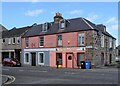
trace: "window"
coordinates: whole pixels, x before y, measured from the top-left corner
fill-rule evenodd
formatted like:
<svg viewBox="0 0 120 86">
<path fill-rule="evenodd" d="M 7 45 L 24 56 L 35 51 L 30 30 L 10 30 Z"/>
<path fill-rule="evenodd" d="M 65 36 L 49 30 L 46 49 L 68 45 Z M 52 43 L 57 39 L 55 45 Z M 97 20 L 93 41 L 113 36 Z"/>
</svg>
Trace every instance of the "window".
<svg viewBox="0 0 120 86">
<path fill-rule="evenodd" d="M 113 40 L 113 48 L 116 49 L 116 42 L 117 41 Z"/>
<path fill-rule="evenodd" d="M 112 38 L 109 38 L 109 48 L 112 48 Z"/>
<path fill-rule="evenodd" d="M 12 43 L 15 44 L 15 38 L 12 38 Z"/>
<path fill-rule="evenodd" d="M 81 46 L 79 45 L 84 45 L 84 41 L 85 37 L 84 39 L 84 33 L 79 33 L 78 38 L 78 45 Z"/>
<path fill-rule="evenodd" d="M 20 42 L 20 37 L 17 37 L 17 44 L 21 43 Z"/>
<path fill-rule="evenodd" d="M 48 28 L 48 23 L 45 23 L 41 26 L 43 26 L 42 29 L 43 32 L 46 32 Z"/>
<path fill-rule="evenodd" d="M 65 23 L 63 22 L 61 22 L 61 28 L 64 28 L 65 27 Z"/>
<path fill-rule="evenodd" d="M 11 38 L 8 39 L 8 44 L 11 44 Z"/>
<path fill-rule="evenodd" d="M 29 53 L 26 53 L 25 56 L 25 61 L 23 62 L 28 63 L 29 63 Z"/>
<path fill-rule="evenodd" d="M 68 56 L 68 60 L 72 60 L 72 56 Z"/>
<path fill-rule="evenodd" d="M 58 35 L 57 40 L 58 40 L 57 43 L 58 46 L 62 46 L 62 35 Z"/>
<path fill-rule="evenodd" d="M 43 65 L 44 65 L 44 53 L 40 52 L 38 54 L 38 64 Z"/>
<path fill-rule="evenodd" d="M 104 35 L 102 35 L 101 38 L 101 47 L 104 47 Z"/>
<path fill-rule="evenodd" d="M 57 65 L 62 65 L 62 53 L 57 53 L 56 56 L 56 65 L 59 64 Z"/>
<path fill-rule="evenodd" d="M 3 43 L 5 43 L 5 39 L 3 39 Z"/>
<path fill-rule="evenodd" d="M 77 55 L 77 59 L 78 67 L 80 65 L 81 61 L 84 61 L 84 53 L 79 54 Z"/>
<path fill-rule="evenodd" d="M 61 29 L 64 29 L 65 27 L 65 20 L 62 20 L 60 24 Z"/>
<path fill-rule="evenodd" d="M 29 46 L 29 38 L 26 38 L 26 48 L 30 47 Z"/>
<path fill-rule="evenodd" d="M 44 37 L 40 37 L 40 46 L 44 46 Z"/>
</svg>

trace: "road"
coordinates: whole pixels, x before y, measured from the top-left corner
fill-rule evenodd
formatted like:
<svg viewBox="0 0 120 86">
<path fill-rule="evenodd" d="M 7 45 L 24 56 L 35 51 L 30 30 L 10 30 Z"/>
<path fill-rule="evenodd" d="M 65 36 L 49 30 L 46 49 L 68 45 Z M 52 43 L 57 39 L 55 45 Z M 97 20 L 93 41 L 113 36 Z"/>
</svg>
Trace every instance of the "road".
<svg viewBox="0 0 120 86">
<path fill-rule="evenodd" d="M 118 84 L 118 70 L 117 68 L 97 69 L 92 69 L 88 70 L 84 69 L 76 69 L 60 68 L 61 69 L 46 67 L 3 67 L 2 70 L 2 74 L 5 75 L 10 75 L 15 77 L 15 81 L 12 83 L 10 84 Z"/>
</svg>

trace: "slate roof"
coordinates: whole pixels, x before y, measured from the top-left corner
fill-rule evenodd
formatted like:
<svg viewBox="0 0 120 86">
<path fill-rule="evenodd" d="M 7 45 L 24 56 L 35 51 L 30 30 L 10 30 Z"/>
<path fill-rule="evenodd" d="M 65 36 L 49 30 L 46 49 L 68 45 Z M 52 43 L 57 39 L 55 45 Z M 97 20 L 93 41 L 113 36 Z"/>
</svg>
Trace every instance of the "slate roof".
<svg viewBox="0 0 120 86">
<path fill-rule="evenodd" d="M 6 31 L 3 31 L 2 34 L 2 38 L 7 38 L 14 37 L 18 37 L 24 35 L 25 32 L 29 30 L 27 29 L 29 29 L 33 26 L 28 26 L 26 27 L 18 28 L 14 28 L 10 30 Z"/>
<path fill-rule="evenodd" d="M 39 24 L 32 27 L 23 37 L 36 36 L 47 35 L 51 34 L 55 34 L 69 32 L 81 31 L 92 30 L 101 31 L 99 26 L 98 26 L 95 24 L 84 18 L 81 18 L 80 16 L 80 18 L 66 19 L 67 23 L 67 27 L 64 28 L 64 30 L 59 29 L 59 24 L 58 23 L 50 22 L 51 23 L 51 27 L 46 31 L 48 32 L 42 32 L 42 24 Z M 102 30 L 102 33 L 106 35 L 115 39 L 115 38 L 106 31 L 104 33 Z"/>
</svg>

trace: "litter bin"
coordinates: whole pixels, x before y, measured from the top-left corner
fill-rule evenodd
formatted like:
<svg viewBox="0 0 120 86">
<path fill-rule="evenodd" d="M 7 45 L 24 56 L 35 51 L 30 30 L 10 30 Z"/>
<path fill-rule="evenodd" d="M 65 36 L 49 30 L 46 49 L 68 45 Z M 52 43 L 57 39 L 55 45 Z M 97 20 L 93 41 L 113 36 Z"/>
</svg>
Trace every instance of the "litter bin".
<svg viewBox="0 0 120 86">
<path fill-rule="evenodd" d="M 91 68 L 91 64 L 90 60 L 87 60 L 85 61 L 86 69 L 90 69 Z"/>
<path fill-rule="evenodd" d="M 85 69 L 86 68 L 85 65 L 85 61 L 81 61 L 81 69 Z"/>
</svg>

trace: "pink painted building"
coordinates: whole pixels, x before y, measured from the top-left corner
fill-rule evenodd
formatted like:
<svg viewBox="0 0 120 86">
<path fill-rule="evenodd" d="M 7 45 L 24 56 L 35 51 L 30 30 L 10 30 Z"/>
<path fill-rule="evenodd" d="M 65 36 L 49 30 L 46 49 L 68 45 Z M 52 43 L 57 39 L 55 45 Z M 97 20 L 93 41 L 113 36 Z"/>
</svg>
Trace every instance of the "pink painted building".
<svg viewBox="0 0 120 86">
<path fill-rule="evenodd" d="M 90 60 L 92 65 L 96 66 L 105 64 L 106 60 L 108 63 L 114 63 L 111 61 L 114 61 L 114 58 L 104 57 L 101 55 L 106 54 L 102 52 L 105 51 L 105 50 L 103 46 L 104 44 L 104 47 L 106 42 L 104 40 L 105 38 L 109 40 L 108 38 L 111 38 L 114 43 L 115 39 L 115 38 L 108 33 L 105 29 L 104 25 L 96 25 L 92 23 L 84 18 L 64 19 L 63 18 L 60 13 L 56 13 L 55 17 L 54 18 L 54 22 L 47 22 L 43 24 L 34 25 L 31 30 L 28 31 L 22 38 L 23 58 L 22 63 L 25 65 L 38 66 L 40 65 L 53 67 L 57 67 L 57 64 L 61 65 L 61 67 L 66 68 L 80 68 L 81 66 L 81 61 L 85 61 L 86 59 Z M 101 40 L 101 35 L 105 37 L 102 39 Z M 108 54 L 112 54 L 108 51 L 106 51 Z M 114 53 L 114 49 L 110 51 Z M 113 46 L 115 45 L 113 42 Z M 105 58 L 110 58 L 108 59 Z"/>
</svg>

